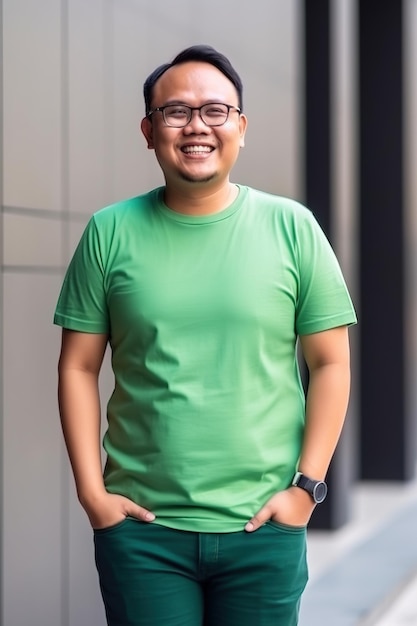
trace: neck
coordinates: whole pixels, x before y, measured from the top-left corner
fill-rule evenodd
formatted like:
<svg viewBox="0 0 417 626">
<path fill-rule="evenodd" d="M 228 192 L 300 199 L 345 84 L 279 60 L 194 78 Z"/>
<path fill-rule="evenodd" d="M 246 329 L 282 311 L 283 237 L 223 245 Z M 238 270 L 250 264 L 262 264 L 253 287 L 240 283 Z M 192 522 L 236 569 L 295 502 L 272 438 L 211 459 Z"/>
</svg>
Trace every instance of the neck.
<svg viewBox="0 0 417 626">
<path fill-rule="evenodd" d="M 195 188 L 197 189 L 173 189 L 168 185 L 165 186 L 164 199 L 165 203 L 170 209 L 183 214 L 201 216 L 219 212 L 231 205 L 238 195 L 238 188 L 233 184 L 228 181 L 219 188 L 213 189 Z"/>
</svg>

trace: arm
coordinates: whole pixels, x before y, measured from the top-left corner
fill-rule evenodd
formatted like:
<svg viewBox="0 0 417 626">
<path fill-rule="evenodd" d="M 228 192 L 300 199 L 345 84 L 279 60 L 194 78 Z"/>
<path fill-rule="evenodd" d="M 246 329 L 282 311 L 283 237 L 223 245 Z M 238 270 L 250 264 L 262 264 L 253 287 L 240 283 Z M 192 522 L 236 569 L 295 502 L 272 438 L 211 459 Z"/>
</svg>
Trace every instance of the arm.
<svg viewBox="0 0 417 626">
<path fill-rule="evenodd" d="M 63 432 L 75 480 L 78 497 L 88 516 L 93 527 L 100 528 L 113 525 L 128 515 L 134 516 L 146 521 L 153 521 L 154 515 L 122 496 L 107 493 L 103 482 L 100 447 L 100 424 L 101 420 L 98 381 L 100 369 L 102 364 L 107 343 L 107 335 L 77 332 L 64 329 L 58 371 L 59 375 L 58 394 L 60 414 Z"/>
<path fill-rule="evenodd" d="M 304 336 L 300 338 L 302 350 L 309 372 L 309 383 L 307 395 L 305 432 L 299 466 L 300 471 L 314 479 L 324 479 L 341 433 L 347 410 L 350 388 L 350 353 L 347 327 L 343 326 L 324 332 Z"/>
<path fill-rule="evenodd" d="M 300 337 L 302 351 L 309 371 L 309 385 L 307 395 L 305 431 L 299 465 L 299 470 L 311 478 L 318 480 L 324 478 L 340 436 L 347 409 L 350 387 L 350 353 L 347 327 L 343 326 L 322 332 Z M 300 488 L 291 486 L 284 491 L 275 494 L 247 524 L 246 530 L 251 531 L 255 530 L 270 518 L 292 525 L 303 525 L 307 523 L 314 509 L 314 504 L 309 494 Z"/>
</svg>

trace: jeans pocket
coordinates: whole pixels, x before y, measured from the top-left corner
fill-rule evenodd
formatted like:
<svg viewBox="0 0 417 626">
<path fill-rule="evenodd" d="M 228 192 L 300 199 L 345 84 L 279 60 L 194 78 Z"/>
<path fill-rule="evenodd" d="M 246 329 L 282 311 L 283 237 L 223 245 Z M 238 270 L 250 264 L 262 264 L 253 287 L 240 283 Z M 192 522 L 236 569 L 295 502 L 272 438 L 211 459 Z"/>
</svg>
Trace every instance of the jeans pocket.
<svg viewBox="0 0 417 626">
<path fill-rule="evenodd" d="M 94 535 L 100 535 L 109 534 L 117 531 L 123 527 L 129 520 L 130 519 L 129 517 L 125 517 L 119 522 L 110 526 L 101 528 L 93 528 Z"/>
<path fill-rule="evenodd" d="M 266 522 L 266 525 L 278 531 L 286 533 L 295 534 L 304 534 L 306 531 L 307 525 L 299 526 L 294 526 L 286 524 L 271 519 Z"/>
</svg>

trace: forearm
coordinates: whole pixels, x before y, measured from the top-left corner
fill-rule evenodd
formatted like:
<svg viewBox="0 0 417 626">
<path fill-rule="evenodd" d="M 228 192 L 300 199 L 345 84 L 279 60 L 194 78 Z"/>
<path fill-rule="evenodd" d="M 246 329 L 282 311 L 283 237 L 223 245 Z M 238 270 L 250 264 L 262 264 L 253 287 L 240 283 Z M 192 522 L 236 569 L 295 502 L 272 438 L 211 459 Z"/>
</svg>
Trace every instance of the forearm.
<svg viewBox="0 0 417 626">
<path fill-rule="evenodd" d="M 328 363 L 313 370 L 310 375 L 306 406 L 306 419 L 305 432 L 299 466 L 299 470 L 314 479 L 321 479 L 325 476 L 335 449 L 339 439 L 345 418 L 349 398 L 350 384 L 350 372 L 349 363 Z"/>
<path fill-rule="evenodd" d="M 68 368 L 60 372 L 59 381 L 59 405 L 63 432 L 75 480 L 78 496 L 82 504 L 97 497 L 105 491 L 102 475 L 102 470 L 100 446 L 100 403 L 98 385 L 98 376 L 92 372 Z"/>
<path fill-rule="evenodd" d="M 59 382 L 58 391 L 60 412 L 63 432 L 74 476 L 79 499 L 89 518 L 93 528 L 107 528 L 117 523 L 127 516 L 132 516 L 146 522 L 151 522 L 156 517 L 153 513 L 122 495 L 109 493 L 105 488 L 102 473 L 100 434 L 101 415 L 98 382 L 99 373 L 103 360 L 108 338 L 105 334 L 85 333 L 64 329 L 62 336 L 62 344 L 58 368 L 59 374 Z"/>
</svg>

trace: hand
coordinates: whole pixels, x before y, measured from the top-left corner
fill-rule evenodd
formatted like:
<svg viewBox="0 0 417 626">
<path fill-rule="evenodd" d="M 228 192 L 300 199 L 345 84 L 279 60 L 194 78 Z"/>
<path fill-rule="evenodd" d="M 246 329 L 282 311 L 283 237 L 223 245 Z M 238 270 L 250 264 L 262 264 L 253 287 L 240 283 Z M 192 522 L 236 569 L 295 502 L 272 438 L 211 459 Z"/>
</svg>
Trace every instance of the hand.
<svg viewBox="0 0 417 626">
<path fill-rule="evenodd" d="M 246 532 L 252 532 L 256 530 L 267 521 L 270 520 L 292 526 L 305 526 L 308 522 L 315 507 L 315 505 L 310 495 L 306 492 L 298 487 L 291 486 L 286 490 L 276 493 L 252 518 L 245 526 Z"/>
<path fill-rule="evenodd" d="M 129 499 L 121 495 L 105 492 L 88 503 L 83 503 L 83 506 L 89 518 L 91 525 L 94 529 L 100 529 L 109 527 L 115 525 L 120 522 L 128 516 L 134 517 L 143 522 L 151 522 L 155 519 L 155 515 L 151 512 L 135 503 Z"/>
</svg>

